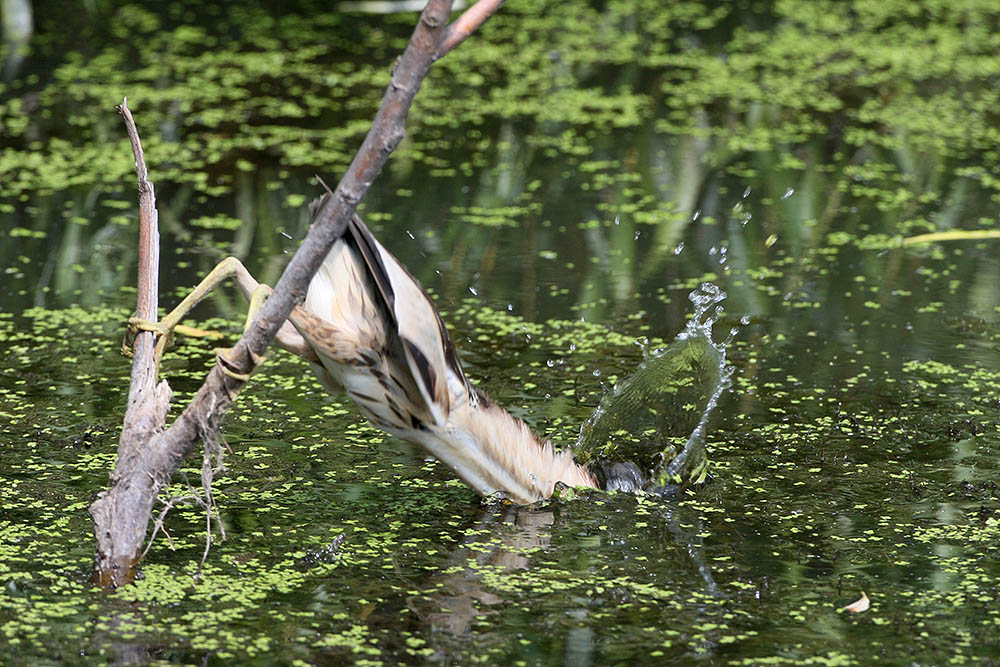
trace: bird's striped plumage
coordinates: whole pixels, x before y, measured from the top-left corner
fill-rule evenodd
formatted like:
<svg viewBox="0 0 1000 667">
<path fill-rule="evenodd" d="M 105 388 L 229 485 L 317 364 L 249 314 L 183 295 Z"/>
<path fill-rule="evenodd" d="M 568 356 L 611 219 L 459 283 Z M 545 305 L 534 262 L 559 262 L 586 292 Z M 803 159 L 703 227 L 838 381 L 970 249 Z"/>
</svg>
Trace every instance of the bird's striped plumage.
<svg viewBox="0 0 1000 667">
<path fill-rule="evenodd" d="M 308 347 L 297 352 L 310 359 L 320 381 L 331 391 L 343 388 L 372 422 L 392 434 L 423 446 L 481 494 L 502 493 L 515 502 L 527 503 L 550 496 L 557 481 L 573 486 L 597 486 L 589 470 L 576 464 L 568 452 L 555 452 L 549 443 L 540 441 L 521 420 L 515 418 L 470 384 L 437 310 L 417 280 L 376 240 L 358 216 L 354 217 L 312 280 L 304 303 L 289 317 Z"/>
</svg>

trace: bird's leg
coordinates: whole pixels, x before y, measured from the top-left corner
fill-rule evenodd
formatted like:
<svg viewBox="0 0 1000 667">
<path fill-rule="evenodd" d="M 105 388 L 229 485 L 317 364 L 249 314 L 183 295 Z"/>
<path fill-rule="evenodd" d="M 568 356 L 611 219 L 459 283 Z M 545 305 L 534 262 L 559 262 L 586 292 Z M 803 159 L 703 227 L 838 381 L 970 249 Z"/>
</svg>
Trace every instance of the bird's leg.
<svg viewBox="0 0 1000 667">
<path fill-rule="evenodd" d="M 183 319 L 192 309 L 223 281 L 241 271 L 249 277 L 249 273 L 237 259 L 231 257 L 223 260 L 167 315 L 161 321 L 155 322 L 136 317 L 129 318 L 126 340 L 123 344 L 123 352 L 129 354 L 128 343 L 138 331 L 145 330 L 159 334 L 154 353 L 154 362 L 157 368 L 167 345 Z"/>
<path fill-rule="evenodd" d="M 219 366 L 223 373 L 245 382 L 249 381 L 250 377 L 263 362 L 268 354 L 258 355 L 250 351 L 253 367 L 249 373 L 241 373 L 236 371 L 229 357 L 229 353 L 232 348 L 215 348 L 215 352 Z M 270 287 L 260 283 L 250 295 L 248 311 L 243 330 L 245 334 L 253 321 L 256 314 L 272 291 Z"/>
<path fill-rule="evenodd" d="M 270 288 L 257 282 L 239 260 L 233 257 L 228 257 L 219 263 L 171 312 L 158 322 L 154 322 L 134 317 L 129 319 L 128 331 L 122 350 L 130 356 L 129 342 L 139 330 L 152 331 L 161 335 L 154 350 L 154 358 L 157 369 L 169 339 L 175 331 L 183 333 L 193 332 L 210 335 L 215 332 L 207 332 L 182 325 L 181 322 L 193 308 L 220 284 L 228 278 L 233 278 L 244 295 L 252 303 L 245 328 L 249 325 L 260 306 L 270 292 Z M 284 322 L 275 339 L 279 346 L 307 359 L 315 359 L 315 354 L 306 342 L 290 324 Z M 221 364 L 225 370 L 232 370 L 226 368 L 225 364 Z"/>
</svg>

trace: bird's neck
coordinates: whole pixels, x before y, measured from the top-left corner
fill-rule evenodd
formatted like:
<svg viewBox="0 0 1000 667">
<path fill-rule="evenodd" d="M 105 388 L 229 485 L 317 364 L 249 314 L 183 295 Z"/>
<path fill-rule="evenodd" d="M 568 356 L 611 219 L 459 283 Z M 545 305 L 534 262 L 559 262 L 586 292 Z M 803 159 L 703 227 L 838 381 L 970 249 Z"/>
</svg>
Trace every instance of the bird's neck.
<svg viewBox="0 0 1000 667">
<path fill-rule="evenodd" d="M 597 481 L 588 469 L 576 463 L 569 451 L 555 451 L 550 443 L 541 441 L 521 420 L 512 416 L 484 395 L 477 392 L 477 400 L 471 403 L 463 401 L 453 406 L 446 426 L 432 429 L 436 443 L 422 442 L 426 447 L 480 493 L 487 496 L 499 491 L 516 503 L 529 503 L 551 496 L 557 483 L 562 482 L 570 486 L 597 487 Z"/>
</svg>

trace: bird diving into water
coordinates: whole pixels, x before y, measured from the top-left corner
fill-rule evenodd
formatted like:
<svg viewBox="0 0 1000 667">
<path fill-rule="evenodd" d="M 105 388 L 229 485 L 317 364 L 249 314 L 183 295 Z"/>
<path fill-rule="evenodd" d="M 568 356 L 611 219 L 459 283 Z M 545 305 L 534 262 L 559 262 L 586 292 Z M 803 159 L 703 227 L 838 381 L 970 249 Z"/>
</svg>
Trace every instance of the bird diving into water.
<svg viewBox="0 0 1000 667">
<path fill-rule="evenodd" d="M 455 348 L 433 302 L 416 279 L 375 238 L 356 214 L 312 278 L 304 303 L 295 307 L 275 339 L 279 346 L 309 361 L 322 385 L 332 393 L 343 390 L 373 424 L 406 441 L 420 445 L 447 466 L 482 496 L 500 494 L 515 503 L 527 504 L 551 496 L 557 483 L 578 487 L 597 487 L 597 479 L 587 468 L 575 462 L 570 452 L 559 452 L 469 382 Z M 155 350 L 159 360 L 168 336 L 190 309 L 226 278 L 233 277 L 251 304 L 251 316 L 270 289 L 260 285 L 237 259 L 230 257 L 223 261 L 171 313 L 158 323 L 130 320 L 132 327 L 153 330 L 163 335 Z M 313 204 L 313 219 L 329 197 L 328 193 Z"/>
</svg>

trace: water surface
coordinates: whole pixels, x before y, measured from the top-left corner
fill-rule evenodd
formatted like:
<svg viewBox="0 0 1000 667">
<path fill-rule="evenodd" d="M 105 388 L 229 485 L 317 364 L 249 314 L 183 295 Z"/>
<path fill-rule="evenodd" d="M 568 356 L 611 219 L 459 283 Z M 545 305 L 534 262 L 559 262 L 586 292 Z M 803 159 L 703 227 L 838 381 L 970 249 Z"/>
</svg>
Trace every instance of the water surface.
<svg viewBox="0 0 1000 667">
<path fill-rule="evenodd" d="M 117 350 L 134 295 L 135 193 L 131 153 L 113 106 L 127 95 L 143 135 L 163 228 L 164 306 L 226 254 L 241 256 L 259 279 L 273 283 L 306 227 L 305 203 L 318 193 L 314 173 L 334 182 L 357 145 L 415 15 L 371 16 L 264 3 L 227 8 L 179 2 L 160 11 L 137 5 L 37 6 L 32 51 L 2 93 L 0 183 L 0 651 L 5 663 L 473 664 L 846 664 L 998 661 L 1000 498 L 996 485 L 1000 439 L 1000 268 L 996 240 L 901 245 L 900 238 L 933 231 L 993 228 L 997 201 L 995 9 L 970 2 L 929 9 L 860 2 L 724 6 L 510 2 L 478 35 L 439 63 L 418 97 L 403 145 L 365 202 L 363 214 L 377 235 L 434 294 L 473 379 L 557 444 L 570 445 L 606 391 L 685 327 L 689 291 L 708 280 L 728 294 L 715 336 L 739 329 L 727 353 L 737 371 L 708 431 L 709 480 L 674 503 L 642 495 L 593 493 L 522 509 L 486 504 L 422 453 L 367 426 L 345 398 L 326 396 L 302 363 L 278 351 L 242 395 L 223 432 L 229 449 L 215 488 L 226 539 L 215 544 L 203 568 L 206 516 L 197 504 L 177 504 L 145 560 L 140 582 L 106 597 L 86 585 L 93 549 L 86 506 L 108 480 L 123 412 L 128 366 Z M 181 339 L 163 368 L 182 406 L 212 363 L 211 344 Z M 202 323 L 237 334 L 245 306 L 232 289 L 199 307 Z M 177 499 L 198 490 L 201 461 L 192 459 L 169 491 Z M 863 591 L 873 603 L 862 615 L 839 612 Z"/>
</svg>

